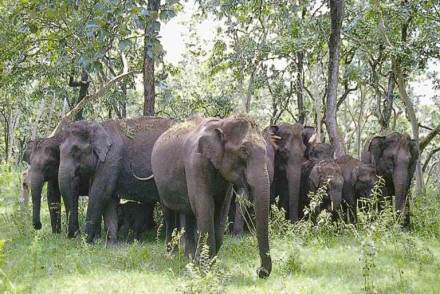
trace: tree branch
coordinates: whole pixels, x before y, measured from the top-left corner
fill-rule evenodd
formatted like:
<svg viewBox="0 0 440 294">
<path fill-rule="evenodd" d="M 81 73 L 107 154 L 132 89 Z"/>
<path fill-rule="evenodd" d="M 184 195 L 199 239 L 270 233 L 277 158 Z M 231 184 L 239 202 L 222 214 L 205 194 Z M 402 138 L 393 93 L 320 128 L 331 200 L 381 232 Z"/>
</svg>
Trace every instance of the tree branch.
<svg viewBox="0 0 440 294">
<path fill-rule="evenodd" d="M 425 138 L 421 140 L 420 145 L 420 153 L 424 152 L 423 151 L 432 140 L 434 137 L 440 133 L 440 123 L 436 128 L 431 131 Z"/>
<path fill-rule="evenodd" d="M 432 150 L 431 151 L 428 155 L 425 161 L 423 166 L 422 171 L 425 172 L 428 166 L 428 165 L 434 154 L 440 151 L 440 147 L 436 148 Z"/>
<path fill-rule="evenodd" d="M 62 118 L 55 128 L 51 135 L 51 137 L 53 136 L 60 131 L 63 125 L 64 125 L 70 120 L 83 108 L 86 103 L 96 98 L 101 96 L 106 93 L 107 90 L 116 83 L 124 79 L 129 76 L 134 75 L 132 74 L 143 73 L 140 71 L 130 71 L 132 72 L 122 73 L 122 74 L 115 77 L 102 87 L 96 92 L 94 94 L 85 96 L 77 105 Z"/>
</svg>

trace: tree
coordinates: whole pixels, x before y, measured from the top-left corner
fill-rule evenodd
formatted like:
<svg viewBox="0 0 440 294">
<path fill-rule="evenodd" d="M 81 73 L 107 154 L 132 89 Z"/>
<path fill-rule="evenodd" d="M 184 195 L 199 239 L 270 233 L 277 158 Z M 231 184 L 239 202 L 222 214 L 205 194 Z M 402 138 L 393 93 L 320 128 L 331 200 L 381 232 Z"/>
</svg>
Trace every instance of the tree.
<svg viewBox="0 0 440 294">
<path fill-rule="evenodd" d="M 337 93 L 339 72 L 340 46 L 340 38 L 344 9 L 344 0 L 330 0 L 331 29 L 331 33 L 329 41 L 329 55 L 328 84 L 326 110 L 326 124 L 331 143 L 335 149 L 335 155 L 339 157 L 346 154 L 345 146 L 338 129 L 337 116 Z"/>
</svg>

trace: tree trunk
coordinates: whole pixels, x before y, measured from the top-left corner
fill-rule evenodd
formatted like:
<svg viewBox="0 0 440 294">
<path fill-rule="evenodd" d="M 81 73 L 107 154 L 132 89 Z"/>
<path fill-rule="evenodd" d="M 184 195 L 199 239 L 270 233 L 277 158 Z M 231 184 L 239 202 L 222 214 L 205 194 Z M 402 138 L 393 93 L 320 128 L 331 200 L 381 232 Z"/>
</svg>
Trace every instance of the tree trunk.
<svg viewBox="0 0 440 294">
<path fill-rule="evenodd" d="M 153 41 L 156 39 L 158 32 L 155 31 L 155 22 L 157 22 L 157 18 L 160 5 L 160 0 L 148 0 L 148 8 L 151 14 L 149 23 L 148 20 L 145 28 L 144 45 L 144 57 L 143 72 L 144 94 L 144 107 L 143 116 L 154 116 L 155 112 L 154 108 L 155 104 L 155 90 L 154 67 L 154 62 Z"/>
<path fill-rule="evenodd" d="M 41 116 L 44 110 L 45 101 L 45 97 L 42 97 L 41 100 L 38 112 L 37 111 L 37 116 L 34 123 L 32 131 L 31 140 L 35 140 L 36 139 L 38 135 L 38 131 L 39 123 Z"/>
<path fill-rule="evenodd" d="M 303 89 L 303 84 L 304 78 L 303 80 L 304 75 L 303 70 L 304 51 L 302 51 L 298 53 L 297 58 L 297 70 L 298 68 L 297 77 L 297 92 L 298 114 L 298 121 L 300 124 L 304 124 L 305 118 L 304 103 L 303 98 L 304 100 Z"/>
<path fill-rule="evenodd" d="M 321 144 L 322 140 L 321 135 L 322 134 L 321 130 L 322 122 L 322 103 L 319 91 L 319 84 L 320 80 L 319 73 L 320 72 L 319 67 L 319 62 L 316 62 L 315 66 L 314 79 L 313 94 L 315 102 L 316 116 L 317 122 L 316 124 L 317 128 L 316 132 L 317 136 L 316 142 Z"/>
<path fill-rule="evenodd" d="M 326 123 L 327 129 L 330 139 L 330 141 L 334 148 L 336 157 L 344 156 L 346 152 L 344 144 L 338 129 L 337 117 L 336 113 L 337 107 L 337 93 L 339 73 L 339 62 L 340 56 L 339 52 L 340 46 L 340 35 L 342 24 L 344 9 L 344 0 L 330 0 L 331 29 L 331 33 L 329 41 L 329 59 L 328 82 L 328 87 L 326 109 Z"/>
</svg>

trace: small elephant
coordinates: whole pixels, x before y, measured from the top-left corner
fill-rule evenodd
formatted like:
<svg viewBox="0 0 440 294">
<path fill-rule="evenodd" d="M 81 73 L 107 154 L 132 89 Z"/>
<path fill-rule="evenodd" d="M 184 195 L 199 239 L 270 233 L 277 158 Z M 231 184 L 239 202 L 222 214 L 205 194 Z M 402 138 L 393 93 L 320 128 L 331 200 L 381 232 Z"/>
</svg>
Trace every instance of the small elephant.
<svg viewBox="0 0 440 294">
<path fill-rule="evenodd" d="M 310 141 L 311 145 L 309 147 L 306 151 L 306 157 L 309 161 L 311 159 L 318 160 L 333 160 L 334 158 L 334 149 L 330 144 L 324 143 L 311 143 Z"/>
<path fill-rule="evenodd" d="M 171 233 L 173 228 L 170 216 L 173 212 L 186 215 L 186 233 L 185 255 L 194 257 L 198 243 L 194 237 L 197 230 L 198 240 L 206 239 L 211 255 L 216 255 L 222 246 L 232 192 L 232 185 L 247 186 L 255 201 L 256 230 L 261 263 L 258 273 L 260 278 L 269 276 L 272 269 L 272 263 L 269 251 L 269 242 L 268 229 L 270 190 L 269 175 L 266 160 L 267 153 L 264 140 L 254 119 L 248 115 L 238 114 L 224 119 L 195 117 L 183 123 L 173 127 L 159 137 L 154 146 L 152 154 L 152 167 L 165 217 L 166 231 L 166 242 L 170 245 Z"/>
<path fill-rule="evenodd" d="M 409 135 L 395 132 L 385 136 L 377 136 L 372 138 L 370 142 L 366 144 L 362 156 L 362 162 L 373 165 L 376 169 L 377 176 L 383 177 L 385 181 L 385 195 L 395 195 L 395 210 L 402 212 L 402 216 L 403 225 L 409 225 L 410 220 L 409 209 L 409 203 L 407 200 L 407 196 L 416 167 L 416 163 L 419 156 L 417 146 L 415 141 L 410 139 Z"/>
<path fill-rule="evenodd" d="M 93 242 L 98 225 L 103 215 L 108 231 L 108 242 L 117 242 L 117 216 L 118 196 L 125 199 L 141 202 L 153 206 L 159 199 L 156 186 L 151 176 L 151 154 L 153 146 L 159 136 L 174 124 L 173 120 L 157 117 L 141 117 L 135 119 L 111 120 L 100 123 L 81 121 L 70 124 L 65 130 L 65 135 L 60 147 L 60 163 L 58 176 L 60 188 L 62 195 L 67 195 L 70 200 L 74 195 L 75 182 L 82 177 L 93 179 L 90 189 L 85 228 L 87 242 Z M 77 198 L 75 200 L 72 214 L 77 221 L 78 216 Z M 78 230 L 76 221 L 74 226 L 69 231 Z M 149 175 L 144 179 L 134 174 Z"/>
<path fill-rule="evenodd" d="M 146 205 L 142 203 L 133 201 L 125 201 L 119 204 L 118 209 L 118 230 L 122 230 L 123 234 L 123 241 L 128 242 L 129 233 L 132 232 L 135 240 L 141 241 L 141 235 L 148 230 L 148 228 L 154 227 L 154 222 L 152 225 L 150 216 L 148 215 L 152 215 L 154 207 L 150 205 Z"/>
<path fill-rule="evenodd" d="M 336 211 L 342 203 L 342 194 L 344 181 L 341 169 L 338 164 L 332 160 L 309 160 L 304 162 L 302 166 L 301 189 L 301 195 L 299 205 L 301 212 L 300 217 L 304 216 L 303 211 L 306 206 L 310 205 L 310 200 L 308 196 L 309 192 L 315 192 L 329 181 L 330 181 L 326 194 L 321 205 L 320 209 L 325 209 L 333 214 L 333 216 L 336 216 Z"/>
<path fill-rule="evenodd" d="M 376 170 L 372 165 L 363 163 L 363 162 L 350 156 L 344 156 L 337 159 L 336 163 L 341 167 L 342 175 L 344 179 L 343 192 L 343 198 L 344 202 L 343 205 L 344 211 L 348 211 L 349 222 L 357 222 L 357 200 L 362 197 L 363 198 L 369 197 L 372 189 L 377 181 Z"/>
<path fill-rule="evenodd" d="M 287 213 L 288 219 L 293 223 L 297 221 L 300 213 L 298 205 L 300 196 L 301 174 L 301 166 L 306 160 L 305 152 L 310 146 L 309 142 L 315 131 L 313 127 L 305 127 L 298 123 L 293 125 L 287 124 L 283 124 L 279 126 L 271 126 L 269 130 L 271 133 L 279 138 L 276 143 L 277 147 L 274 163 L 275 168 L 274 177 L 271 193 L 271 201 L 273 204 L 275 199 L 279 194 L 280 200 L 280 205 Z"/>
</svg>

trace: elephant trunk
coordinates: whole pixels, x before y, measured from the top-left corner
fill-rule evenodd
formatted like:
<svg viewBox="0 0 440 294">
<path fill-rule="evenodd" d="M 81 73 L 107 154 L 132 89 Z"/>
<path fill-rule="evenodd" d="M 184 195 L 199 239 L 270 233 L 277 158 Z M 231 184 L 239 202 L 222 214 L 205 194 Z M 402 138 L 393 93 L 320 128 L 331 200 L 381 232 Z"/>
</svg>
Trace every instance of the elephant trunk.
<svg viewBox="0 0 440 294">
<path fill-rule="evenodd" d="M 58 176 L 58 180 L 60 191 L 63 196 L 63 197 L 65 204 L 67 218 L 69 219 L 69 216 L 72 210 L 73 204 L 73 192 L 74 194 L 73 187 L 74 179 L 75 175 L 75 171 L 67 165 L 65 164 L 60 164 Z"/>
<path fill-rule="evenodd" d="M 40 219 L 41 196 L 42 189 L 45 181 L 44 180 L 44 176 L 37 172 L 32 172 L 31 175 L 31 191 L 32 195 L 33 213 L 33 225 L 36 230 L 37 230 L 41 229 L 42 225 Z"/>
<path fill-rule="evenodd" d="M 303 160 L 299 160 L 298 162 L 292 163 L 288 162 L 288 167 L 286 170 L 286 175 L 288 184 L 289 210 L 289 219 L 293 224 L 298 220 L 300 212 L 299 211 L 299 204 L 300 192 L 302 165 Z"/>
<path fill-rule="evenodd" d="M 393 177 L 393 182 L 395 190 L 395 207 L 396 211 L 400 211 L 402 215 L 402 219 L 404 220 L 405 224 L 409 224 L 409 204 L 406 200 L 407 196 L 408 180 L 408 166 L 402 166 L 398 165 L 394 170 Z"/>
<path fill-rule="evenodd" d="M 262 166 L 256 167 L 255 164 L 250 164 L 246 171 L 248 183 L 251 189 L 251 192 L 254 198 L 255 204 L 256 230 L 260 257 L 261 259 L 261 268 L 257 270 L 259 278 L 264 278 L 270 275 L 272 268 L 272 263 L 270 255 L 268 225 L 269 220 L 270 188 L 268 172 L 265 163 L 263 168 Z M 254 176 L 248 176 L 250 174 Z"/>
</svg>

